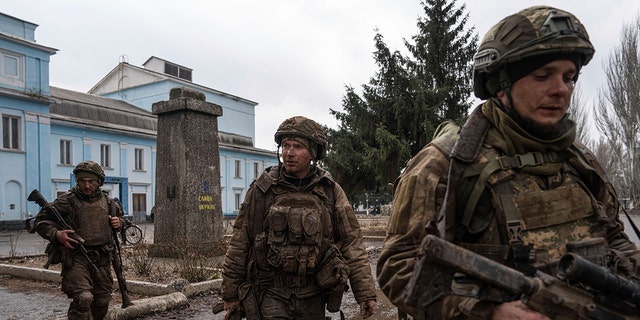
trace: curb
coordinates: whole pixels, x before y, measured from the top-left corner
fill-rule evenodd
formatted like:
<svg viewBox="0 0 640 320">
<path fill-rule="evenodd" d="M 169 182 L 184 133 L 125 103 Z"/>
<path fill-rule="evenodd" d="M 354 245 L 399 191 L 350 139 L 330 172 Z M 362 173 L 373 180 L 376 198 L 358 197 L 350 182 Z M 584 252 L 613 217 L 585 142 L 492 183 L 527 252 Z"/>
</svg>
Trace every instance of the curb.
<svg viewBox="0 0 640 320">
<path fill-rule="evenodd" d="M 177 279 L 168 284 L 161 284 L 132 280 L 126 281 L 128 291 L 133 293 L 151 296 L 152 297 L 132 301 L 134 305 L 124 309 L 119 306 L 110 305 L 107 317 L 107 319 L 119 320 L 124 319 L 129 319 L 150 313 L 164 311 L 176 308 L 183 307 L 188 305 L 188 298 L 198 294 L 215 290 L 219 290 L 221 286 L 221 279 L 200 282 L 192 284 L 183 279 Z M 40 281 L 59 283 L 61 282 L 61 276 L 59 271 L 26 267 L 4 264 L 0 264 L 0 274 Z M 66 315 L 61 318 L 54 319 L 66 319 Z M 114 283 L 118 280 L 114 279 Z"/>
<path fill-rule="evenodd" d="M 136 300 L 133 301 L 133 305 L 124 309 L 120 307 L 111 305 L 109 308 L 106 319 L 119 320 L 129 319 L 155 312 L 159 312 L 181 307 L 188 306 L 189 304 L 187 297 L 181 292 L 175 292 L 165 295 L 159 296 Z"/>
</svg>

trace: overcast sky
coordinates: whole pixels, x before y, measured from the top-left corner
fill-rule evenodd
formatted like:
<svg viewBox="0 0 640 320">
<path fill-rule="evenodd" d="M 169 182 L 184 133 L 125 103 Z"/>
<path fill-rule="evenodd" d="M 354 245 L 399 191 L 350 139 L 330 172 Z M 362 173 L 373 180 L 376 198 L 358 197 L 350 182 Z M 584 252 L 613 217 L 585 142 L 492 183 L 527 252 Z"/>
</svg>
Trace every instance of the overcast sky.
<svg viewBox="0 0 640 320">
<path fill-rule="evenodd" d="M 277 127 L 285 118 L 301 114 L 334 128 L 338 125 L 328 109 L 340 110 L 346 84 L 360 89 L 378 70 L 373 59 L 375 28 L 383 35 L 386 44 L 393 50 L 405 51 L 403 39 L 410 40 L 417 30 L 417 18 L 424 15 L 419 0 L 201 0 L 170 1 L 166 0 L 16 0 L 4 2 L 0 10 L 4 13 L 39 25 L 35 34 L 37 43 L 60 50 L 50 60 L 50 85 L 85 93 L 119 63 L 122 56 L 132 65 L 140 66 L 152 55 L 193 69 L 193 82 L 259 103 L 256 109 L 256 147 L 275 150 L 273 135 Z M 596 55 L 580 76 L 583 100 L 588 101 L 595 98 L 605 82 L 603 64 L 613 47 L 618 45 L 623 24 L 629 23 L 638 15 L 640 4 L 637 0 L 549 0 L 544 3 L 572 12 L 584 23 L 596 48 Z M 480 38 L 500 19 L 526 7 L 543 3 L 520 0 L 457 0 L 457 7 L 465 3 L 470 17 L 467 28 L 474 27 Z"/>
</svg>

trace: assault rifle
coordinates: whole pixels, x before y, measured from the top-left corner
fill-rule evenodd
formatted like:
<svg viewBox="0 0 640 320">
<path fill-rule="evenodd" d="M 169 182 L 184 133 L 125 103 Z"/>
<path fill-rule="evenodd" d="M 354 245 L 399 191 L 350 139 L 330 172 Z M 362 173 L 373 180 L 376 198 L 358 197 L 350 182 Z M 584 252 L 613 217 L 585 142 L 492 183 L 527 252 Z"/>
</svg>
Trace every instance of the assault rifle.
<svg viewBox="0 0 640 320">
<path fill-rule="evenodd" d="M 126 280 L 124 275 L 122 261 L 120 243 L 119 244 L 118 234 L 116 230 L 112 229 L 112 236 L 115 246 L 116 251 L 115 253 L 115 257 L 112 258 L 112 265 L 117 279 L 119 290 L 121 294 L 122 302 L 122 308 L 126 308 L 129 306 L 133 305 L 133 303 L 130 299 L 128 295 L 128 289 L 126 284 Z M 112 213 L 115 211 L 114 208 L 119 199 L 115 198 L 110 202 L 110 208 Z M 124 230 L 124 226 L 120 227 Z"/>
<path fill-rule="evenodd" d="M 424 255 L 415 266 L 414 271 L 405 292 L 405 304 L 422 310 L 446 295 L 468 296 L 498 303 L 517 300 L 519 299 L 531 309 L 546 315 L 553 319 L 640 319 L 640 284 L 619 276 L 600 266 L 574 253 L 568 253 L 558 261 L 558 277 L 538 271 L 531 277 L 497 262 L 432 235 L 428 235 L 423 239 L 422 246 Z"/>
<path fill-rule="evenodd" d="M 34 189 L 28 196 L 28 201 L 32 201 L 36 203 L 44 210 L 49 214 L 52 214 L 55 221 L 63 230 L 73 230 L 69 224 L 65 221 L 55 207 L 51 206 L 38 189 Z M 84 245 L 84 239 L 75 233 L 70 233 L 69 237 L 77 241 L 76 248 L 80 250 L 80 251 L 87 260 L 95 272 L 99 272 L 99 270 L 93 261 L 89 256 L 88 252 Z M 49 263 L 48 261 L 45 267 L 48 267 Z"/>
<path fill-rule="evenodd" d="M 117 280 L 122 300 L 122 308 L 126 308 L 129 306 L 133 305 L 133 303 L 130 299 L 128 295 L 128 291 L 122 265 L 122 261 L 120 247 L 119 242 L 117 237 L 117 233 L 114 229 L 113 236 L 116 248 L 116 256 L 112 260 L 112 264 Z"/>
</svg>

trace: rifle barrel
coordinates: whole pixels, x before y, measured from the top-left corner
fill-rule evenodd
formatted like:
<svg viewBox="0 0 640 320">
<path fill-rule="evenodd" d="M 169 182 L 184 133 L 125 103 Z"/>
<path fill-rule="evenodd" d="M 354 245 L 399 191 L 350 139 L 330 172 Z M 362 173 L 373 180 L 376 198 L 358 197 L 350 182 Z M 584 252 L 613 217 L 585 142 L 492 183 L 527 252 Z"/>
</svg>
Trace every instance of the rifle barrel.
<svg viewBox="0 0 640 320">
<path fill-rule="evenodd" d="M 558 267 L 558 275 L 565 278 L 576 281 L 594 289 L 610 294 L 614 294 L 619 296 L 639 307 L 640 307 L 640 284 L 622 277 L 609 271 L 609 270 L 590 261 L 574 253 L 568 253 L 560 259 Z"/>
</svg>

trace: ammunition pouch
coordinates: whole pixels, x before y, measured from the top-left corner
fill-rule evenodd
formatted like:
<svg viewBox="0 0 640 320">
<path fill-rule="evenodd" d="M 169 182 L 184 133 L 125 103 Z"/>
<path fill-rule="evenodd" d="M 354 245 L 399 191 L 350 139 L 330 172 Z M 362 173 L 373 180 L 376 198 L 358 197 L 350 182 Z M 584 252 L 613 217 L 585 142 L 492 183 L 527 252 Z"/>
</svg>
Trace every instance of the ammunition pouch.
<svg viewBox="0 0 640 320">
<path fill-rule="evenodd" d="M 25 220 L 25 230 L 29 232 L 27 233 L 34 233 L 36 232 L 35 227 L 35 218 L 37 217 L 32 217 Z"/>
<path fill-rule="evenodd" d="M 335 245 L 331 245 L 327 250 L 316 274 L 316 281 L 319 286 L 324 289 L 334 289 L 339 287 L 342 288 L 347 284 L 349 271 L 345 260 L 342 256 L 339 249 Z"/>
<path fill-rule="evenodd" d="M 99 246 L 91 246 L 85 247 L 87 251 L 87 255 L 94 264 L 99 267 L 109 267 L 113 258 L 113 245 L 109 244 Z M 75 253 L 79 253 L 79 249 L 78 251 Z"/>
<path fill-rule="evenodd" d="M 44 266 L 45 269 L 48 269 L 49 266 L 52 265 L 60 264 L 62 262 L 63 258 L 63 254 L 59 245 L 49 242 L 46 247 L 45 250 L 45 254 L 46 254 L 48 258 L 46 263 Z"/>
<path fill-rule="evenodd" d="M 238 287 L 238 293 L 241 304 L 241 308 L 244 313 L 244 317 L 248 320 L 259 320 L 261 319 L 259 307 L 254 287 L 251 283 L 245 282 Z"/>
</svg>

